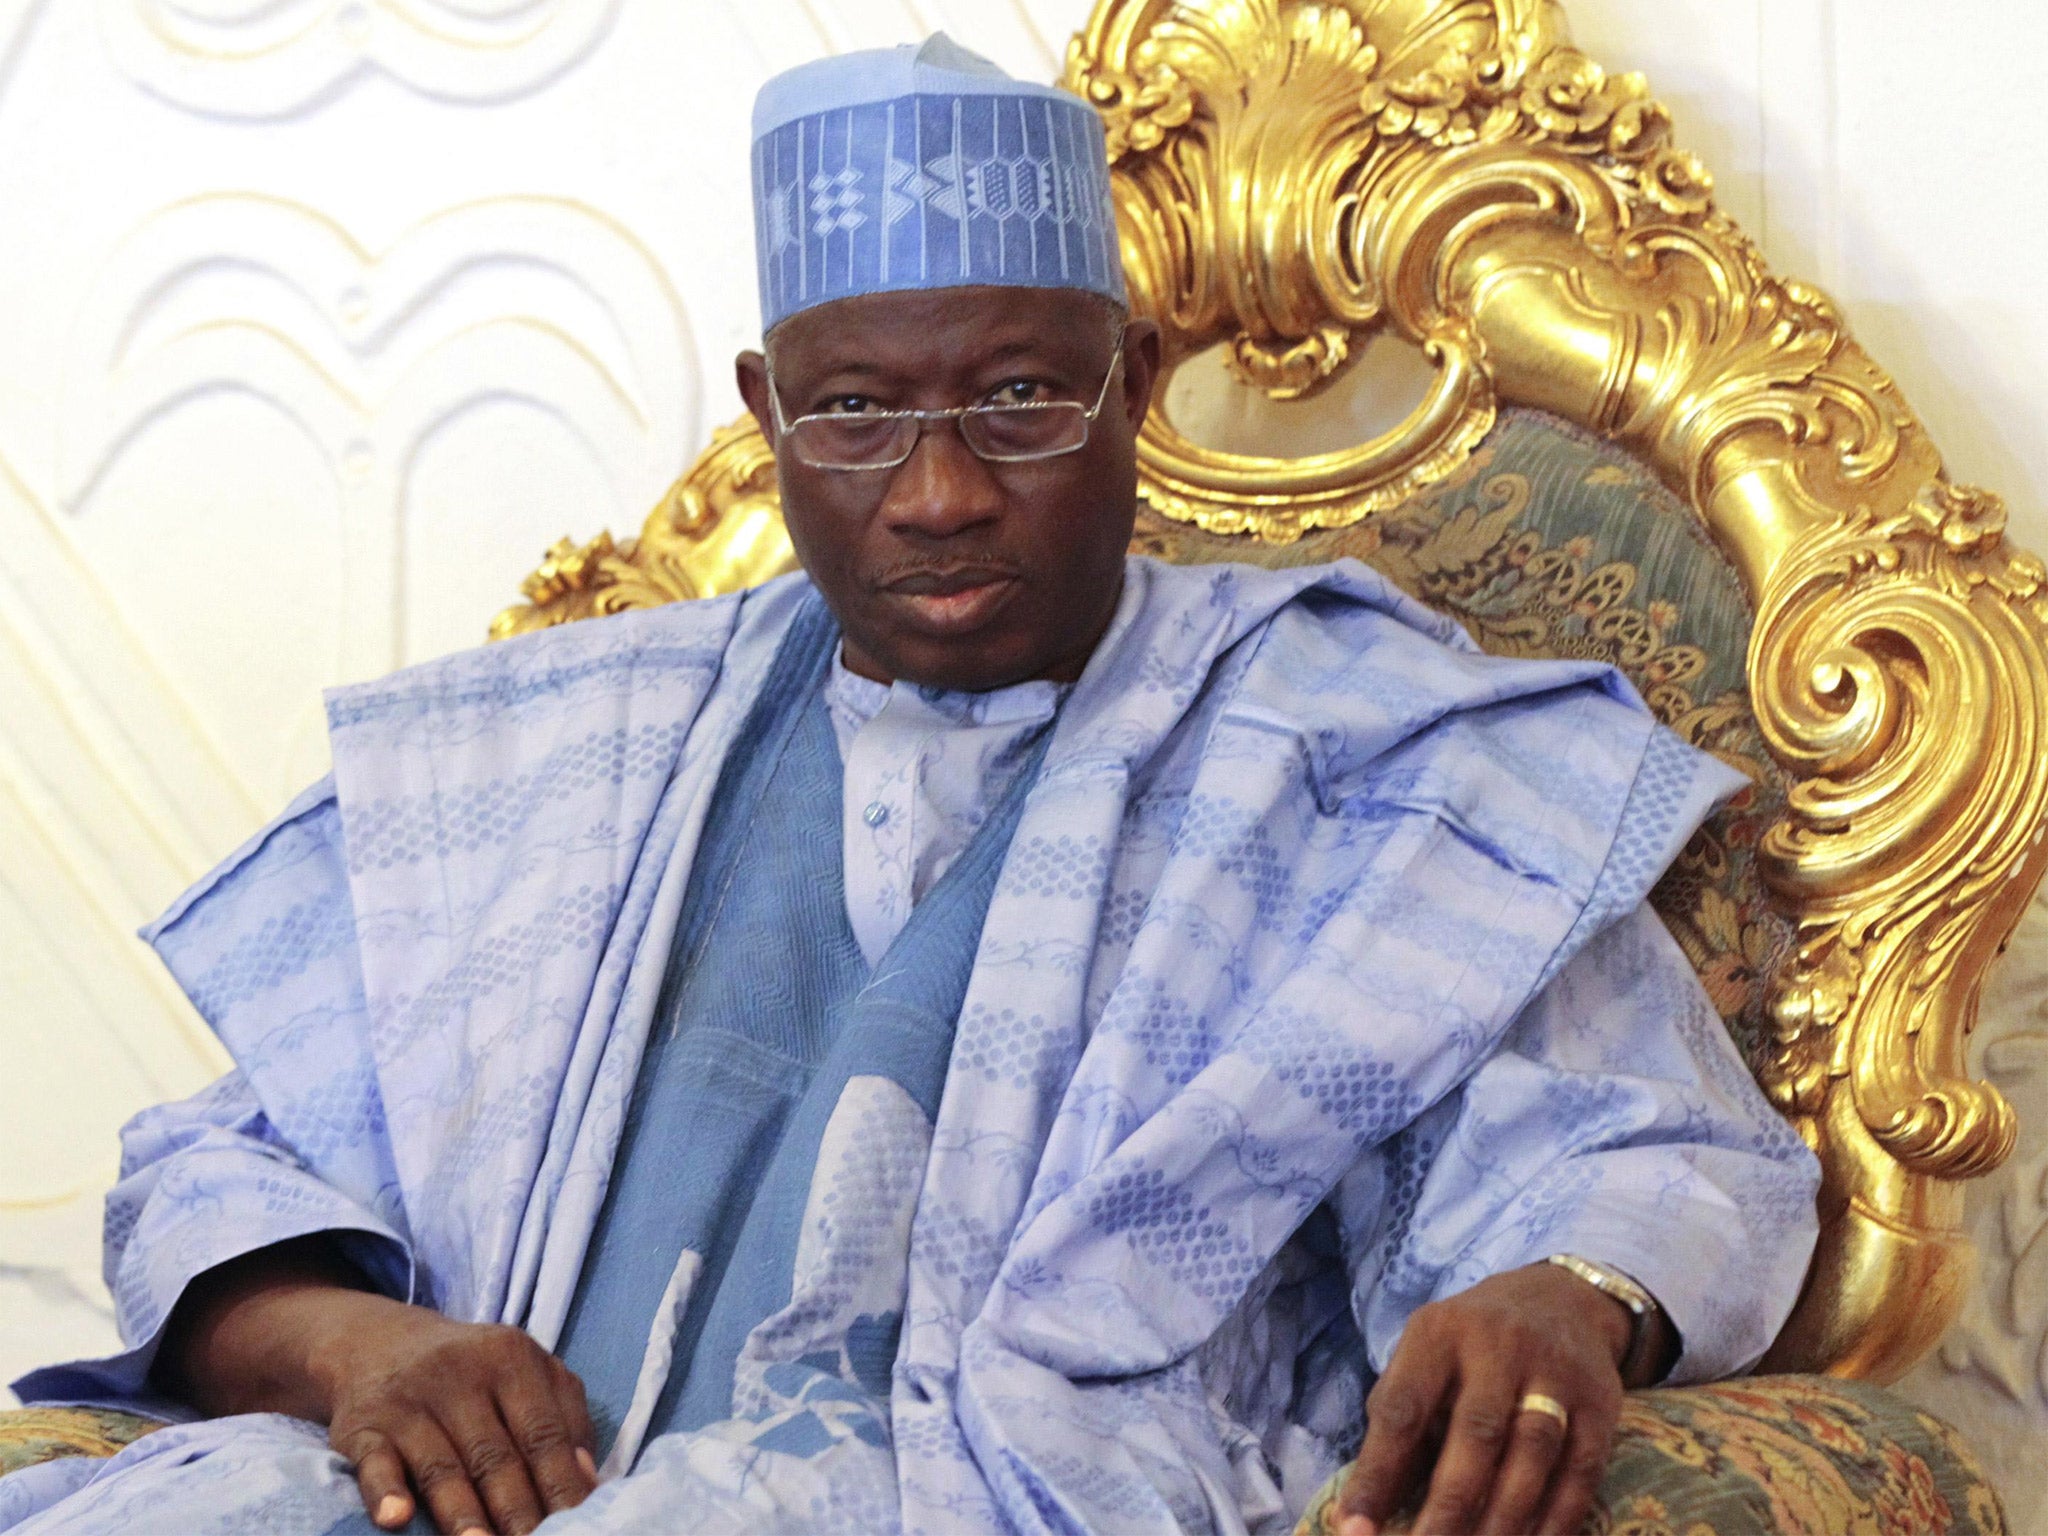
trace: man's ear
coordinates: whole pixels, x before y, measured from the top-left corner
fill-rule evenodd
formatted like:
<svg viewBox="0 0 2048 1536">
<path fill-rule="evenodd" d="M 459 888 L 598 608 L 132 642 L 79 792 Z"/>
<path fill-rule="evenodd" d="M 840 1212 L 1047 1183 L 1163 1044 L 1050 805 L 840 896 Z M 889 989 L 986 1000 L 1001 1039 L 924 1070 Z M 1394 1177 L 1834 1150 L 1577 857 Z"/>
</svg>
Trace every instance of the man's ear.
<svg viewBox="0 0 2048 1536">
<path fill-rule="evenodd" d="M 1129 323 L 1124 340 L 1124 376 L 1123 395 L 1126 414 L 1134 434 L 1142 428 L 1159 378 L 1162 352 L 1162 337 L 1157 323 L 1147 318 L 1133 318 Z"/>
<path fill-rule="evenodd" d="M 736 382 L 743 399 L 764 437 L 772 449 L 777 443 L 774 413 L 770 397 L 770 384 L 767 361 L 761 352 L 749 350 L 738 354 L 735 363 Z"/>
</svg>

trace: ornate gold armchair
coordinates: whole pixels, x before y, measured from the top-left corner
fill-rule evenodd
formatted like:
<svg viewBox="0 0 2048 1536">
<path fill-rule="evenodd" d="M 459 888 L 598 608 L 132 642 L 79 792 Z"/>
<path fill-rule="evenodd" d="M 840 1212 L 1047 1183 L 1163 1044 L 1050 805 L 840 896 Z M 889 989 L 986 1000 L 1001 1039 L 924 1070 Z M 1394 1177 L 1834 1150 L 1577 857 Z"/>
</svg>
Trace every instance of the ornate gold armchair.
<svg viewBox="0 0 2048 1536">
<path fill-rule="evenodd" d="M 1946 481 L 1935 446 L 1823 294 L 1770 273 L 1638 76 L 1610 76 L 1574 48 L 1553 0 L 1103 0 L 1069 52 L 1066 80 L 1105 117 L 1133 305 L 1162 323 L 1170 368 L 1221 347 L 1240 382 L 1279 402 L 1308 402 L 1339 384 L 1368 343 L 1398 337 L 1426 359 L 1430 380 L 1404 421 L 1360 444 L 1288 458 L 1208 447 L 1157 408 L 1142 438 L 1139 547 L 1178 561 L 1367 559 L 1502 652 L 1595 655 L 1622 665 L 1668 725 L 1751 772 L 1757 786 L 1697 837 L 1656 898 L 1769 1092 L 1824 1162 L 1823 1237 L 1802 1301 L 1766 1364 L 1789 1375 L 1633 1402 L 1596 1524 L 1614 1530 L 1999 1530 L 1997 1501 L 1948 1431 L 1878 1390 L 1932 1346 L 1960 1305 L 1973 1265 L 1960 1225 L 1962 1182 L 1996 1167 L 2014 1141 L 2011 1108 L 1964 1066 L 1980 982 L 2043 873 L 2048 802 L 2048 571 L 2006 543 L 1999 499 Z M 791 568 L 770 453 L 746 421 L 724 430 L 631 540 L 557 545 L 493 635 L 733 589 Z"/>
</svg>

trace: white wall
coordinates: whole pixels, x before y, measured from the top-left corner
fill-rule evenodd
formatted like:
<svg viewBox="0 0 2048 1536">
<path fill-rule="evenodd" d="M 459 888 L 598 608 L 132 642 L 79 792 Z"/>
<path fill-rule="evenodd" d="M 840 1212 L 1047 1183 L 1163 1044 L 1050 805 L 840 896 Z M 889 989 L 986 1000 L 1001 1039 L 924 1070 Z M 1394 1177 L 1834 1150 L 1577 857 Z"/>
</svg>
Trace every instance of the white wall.
<svg viewBox="0 0 2048 1536">
<path fill-rule="evenodd" d="M 286 0 L 0 0 L 0 937 L 0 1373 L 107 1340 L 93 1229 L 116 1124 L 140 1104 L 196 1086 L 217 1057 L 128 934 L 321 768 L 316 688 L 469 643 L 554 537 L 630 527 L 716 423 L 737 413 L 728 359 L 755 331 L 743 153 L 747 101 L 767 72 L 819 51 L 904 39 L 940 24 L 1018 70 L 1049 77 L 1086 0 Z M 1569 0 L 1580 42 L 1611 67 L 1644 69 L 1775 264 L 1827 287 L 1924 416 L 1957 475 L 2007 492 L 2021 541 L 2048 551 L 2048 304 L 2028 261 L 2048 227 L 2048 163 L 2024 137 L 2048 10 L 1993 0 Z M 2048 1424 L 2048 925 L 2040 907 L 1986 1000 L 1988 1068 L 2023 1105 L 2022 1153 L 1973 1200 L 1986 1280 L 1970 1315 L 1909 1389 L 1965 1426 L 1995 1462 L 2019 1530 L 2048 1521 L 2048 1470 L 2026 1454 Z"/>
</svg>

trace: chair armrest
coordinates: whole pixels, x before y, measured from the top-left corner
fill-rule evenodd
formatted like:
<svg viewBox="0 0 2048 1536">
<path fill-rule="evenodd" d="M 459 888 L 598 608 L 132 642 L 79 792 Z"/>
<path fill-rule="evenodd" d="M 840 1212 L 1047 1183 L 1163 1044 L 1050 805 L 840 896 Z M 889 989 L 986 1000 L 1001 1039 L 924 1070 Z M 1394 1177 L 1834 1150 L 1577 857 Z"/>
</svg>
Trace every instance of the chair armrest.
<svg viewBox="0 0 2048 1536">
<path fill-rule="evenodd" d="M 1643 1536 L 1745 1536 L 1765 1530 L 1784 1536 L 1828 1536 L 1848 1530 L 1909 1531 L 1934 1536 L 2006 1536 L 2004 1511 L 1981 1466 L 1950 1427 L 1871 1384 L 1811 1376 L 1774 1376 L 1632 1394 L 1626 1405 L 1607 1472 L 1588 1531 Z M 1334 1536 L 1341 1474 L 1313 1500 L 1295 1536 Z M 1407 1531 L 1406 1520 L 1393 1522 L 1389 1531 Z"/>
<path fill-rule="evenodd" d="M 42 1463 L 68 1457 L 110 1457 L 140 1437 L 164 1426 L 157 1421 L 108 1409 L 40 1408 L 0 1413 L 0 1476 Z"/>
</svg>

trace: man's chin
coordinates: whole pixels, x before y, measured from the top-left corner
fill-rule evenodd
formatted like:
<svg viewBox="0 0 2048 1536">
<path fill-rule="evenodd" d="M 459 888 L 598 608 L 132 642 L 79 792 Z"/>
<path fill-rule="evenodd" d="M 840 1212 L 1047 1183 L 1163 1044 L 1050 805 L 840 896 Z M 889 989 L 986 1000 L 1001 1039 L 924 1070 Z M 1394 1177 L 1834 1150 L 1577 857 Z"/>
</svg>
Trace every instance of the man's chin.
<svg viewBox="0 0 2048 1536">
<path fill-rule="evenodd" d="M 862 658 L 888 679 L 951 692 L 988 692 L 1043 676 L 1052 668 L 1031 650 L 1018 644 L 1014 636 L 971 634 L 963 637 L 940 639 L 917 635 L 896 635 L 892 644 L 866 647 Z"/>
</svg>

